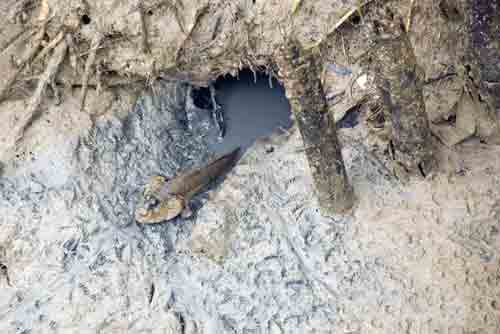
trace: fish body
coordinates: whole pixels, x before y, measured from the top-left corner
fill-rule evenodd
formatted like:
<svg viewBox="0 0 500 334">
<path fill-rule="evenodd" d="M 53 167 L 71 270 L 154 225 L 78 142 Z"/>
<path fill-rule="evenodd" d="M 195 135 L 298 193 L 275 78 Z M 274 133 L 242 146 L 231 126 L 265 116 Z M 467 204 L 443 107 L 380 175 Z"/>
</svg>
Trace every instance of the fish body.
<svg viewBox="0 0 500 334">
<path fill-rule="evenodd" d="M 136 212 L 136 219 L 139 223 L 148 224 L 161 222 L 171 220 L 180 215 L 189 216 L 190 214 L 189 203 L 192 198 L 217 178 L 229 170 L 238 157 L 239 148 L 215 160 L 214 160 L 202 168 L 182 173 L 171 179 L 168 179 L 162 176 L 155 176 L 150 180 L 145 189 L 143 196 L 143 200 Z"/>
</svg>

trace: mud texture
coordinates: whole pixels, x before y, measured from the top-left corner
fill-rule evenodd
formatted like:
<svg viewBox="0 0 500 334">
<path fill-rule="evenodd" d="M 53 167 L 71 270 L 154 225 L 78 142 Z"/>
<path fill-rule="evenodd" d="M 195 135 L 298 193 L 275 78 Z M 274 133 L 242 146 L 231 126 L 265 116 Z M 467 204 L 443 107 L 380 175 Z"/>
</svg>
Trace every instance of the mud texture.
<svg viewBox="0 0 500 334">
<path fill-rule="evenodd" d="M 500 232 L 500 151 L 475 132 L 457 144 L 437 144 L 435 175 L 401 184 L 389 168 L 388 129 L 373 95 L 376 90 L 374 78 L 359 66 L 359 60 L 371 47 L 375 23 L 386 9 L 403 18 L 417 63 L 422 69 L 425 110 L 433 127 L 458 126 L 462 121 L 463 104 L 464 76 L 473 83 L 475 98 L 487 101 L 494 95 L 494 70 L 496 30 L 494 17 L 495 3 L 483 1 L 371 1 L 356 14 L 357 1 L 142 1 L 56 1 L 0 1 L 0 90 L 5 92 L 0 111 L 0 333 L 411 333 L 497 333 L 500 326 Z M 360 204 L 351 217 L 322 217 L 298 127 L 253 144 L 225 180 L 194 199 L 195 217 L 152 226 L 139 226 L 132 219 L 137 200 L 151 174 L 170 175 L 209 162 L 220 131 L 209 110 L 196 108 L 188 92 L 198 86 L 207 86 L 221 74 L 236 73 L 239 69 L 260 70 L 278 76 L 272 57 L 293 30 L 301 44 L 317 48 L 320 76 L 332 118 L 341 121 L 337 131 L 346 171 Z M 15 133 L 22 119 L 31 120 L 20 141 Z M 340 26 L 335 25 L 350 11 L 354 14 Z"/>
<path fill-rule="evenodd" d="M 35 332 L 231 333 L 236 332 L 275 333 L 352 332 L 395 333 L 400 331 L 450 333 L 471 332 L 496 333 L 499 325 L 498 278 L 500 239 L 498 231 L 499 151 L 493 147 L 473 143 L 459 149 L 464 158 L 462 175 L 442 173 L 433 180 L 413 182 L 403 187 L 369 154 L 347 139 L 353 129 L 339 129 L 345 163 L 361 201 L 354 217 L 323 218 L 313 192 L 314 186 L 298 129 L 256 143 L 213 194 L 196 197 L 194 218 L 141 227 L 133 221 L 134 205 L 148 177 L 159 172 L 169 176 L 178 171 L 210 160 L 210 146 L 219 134 L 208 110 L 186 108 L 186 86 L 159 82 L 154 94 L 141 98 L 133 112 L 123 117 L 108 117 L 98 121 L 92 131 L 80 139 L 66 135 L 63 143 L 54 135 L 45 138 L 30 160 L 14 169 L 7 165 L 0 181 L 1 261 L 9 278 L 2 278 L 1 330 L 6 333 Z M 63 125 L 54 118 L 48 124 L 53 132 L 60 132 Z M 196 112 L 197 120 L 186 125 L 186 113 Z M 49 110 L 46 116 L 58 117 Z"/>
</svg>

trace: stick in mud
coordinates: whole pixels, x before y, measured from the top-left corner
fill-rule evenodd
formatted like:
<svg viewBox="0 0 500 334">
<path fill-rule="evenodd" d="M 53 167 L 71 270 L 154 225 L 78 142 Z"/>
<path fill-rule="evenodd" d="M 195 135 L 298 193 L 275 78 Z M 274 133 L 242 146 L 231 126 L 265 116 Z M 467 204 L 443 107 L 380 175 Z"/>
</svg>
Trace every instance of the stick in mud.
<svg viewBox="0 0 500 334">
<path fill-rule="evenodd" d="M 322 214 L 329 215 L 344 213 L 353 206 L 355 199 L 354 193 L 347 176 L 336 131 L 335 121 L 328 111 L 328 107 L 319 74 L 320 72 L 316 62 L 316 57 L 309 51 L 304 49 L 296 39 L 290 39 L 286 44 L 277 58 L 277 63 L 283 78 L 285 89 L 306 148 L 305 151 L 315 184 L 316 191 Z"/>
</svg>

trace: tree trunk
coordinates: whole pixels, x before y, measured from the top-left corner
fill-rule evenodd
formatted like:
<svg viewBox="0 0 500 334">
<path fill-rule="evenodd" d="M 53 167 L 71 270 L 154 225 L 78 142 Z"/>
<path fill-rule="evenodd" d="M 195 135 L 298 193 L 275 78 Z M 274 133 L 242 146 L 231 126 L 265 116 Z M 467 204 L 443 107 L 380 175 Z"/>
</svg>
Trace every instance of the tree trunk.
<svg viewBox="0 0 500 334">
<path fill-rule="evenodd" d="M 284 47 L 277 61 L 284 83 L 286 94 L 289 100 L 296 120 L 305 145 L 305 151 L 315 184 L 317 196 L 323 215 L 331 215 L 344 212 L 352 207 L 355 199 L 353 191 L 348 179 L 341 153 L 341 148 L 337 137 L 335 123 L 327 108 L 327 103 L 319 75 L 319 70 L 314 56 L 302 48 L 297 40 L 291 40 Z"/>
</svg>

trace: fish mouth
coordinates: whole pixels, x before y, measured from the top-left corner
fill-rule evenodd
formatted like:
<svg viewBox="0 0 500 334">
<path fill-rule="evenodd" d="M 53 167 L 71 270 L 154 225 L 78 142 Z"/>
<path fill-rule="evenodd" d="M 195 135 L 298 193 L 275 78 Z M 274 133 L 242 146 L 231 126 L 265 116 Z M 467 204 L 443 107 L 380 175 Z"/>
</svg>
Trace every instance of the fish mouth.
<svg viewBox="0 0 500 334">
<path fill-rule="evenodd" d="M 140 208 L 136 210 L 135 218 L 137 222 L 141 223 L 145 223 L 148 222 L 148 216 L 150 216 L 150 212 L 144 208 Z"/>
<path fill-rule="evenodd" d="M 152 222 L 152 217 L 154 214 L 154 212 L 158 210 L 160 205 L 160 200 L 153 196 L 149 194 L 144 196 L 135 213 L 135 218 L 137 222 L 142 223 L 147 223 Z"/>
</svg>

